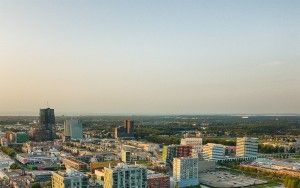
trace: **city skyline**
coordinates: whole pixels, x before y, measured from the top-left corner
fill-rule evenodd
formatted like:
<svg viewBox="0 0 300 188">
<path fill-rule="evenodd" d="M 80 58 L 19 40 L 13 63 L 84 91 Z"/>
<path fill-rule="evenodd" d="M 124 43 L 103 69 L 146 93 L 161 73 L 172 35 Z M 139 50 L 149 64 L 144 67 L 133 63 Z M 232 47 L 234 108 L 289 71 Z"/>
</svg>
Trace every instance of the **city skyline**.
<svg viewBox="0 0 300 188">
<path fill-rule="evenodd" d="M 55 109 L 57 115 L 119 115 L 203 114 L 300 114 L 300 26 L 299 1 L 276 1 L 190 1 L 186 2 L 178 1 L 117 1 L 109 2 L 56 1 L 0 1 L 0 115 L 38 115 L 38 109 L 48 106 Z"/>
</svg>

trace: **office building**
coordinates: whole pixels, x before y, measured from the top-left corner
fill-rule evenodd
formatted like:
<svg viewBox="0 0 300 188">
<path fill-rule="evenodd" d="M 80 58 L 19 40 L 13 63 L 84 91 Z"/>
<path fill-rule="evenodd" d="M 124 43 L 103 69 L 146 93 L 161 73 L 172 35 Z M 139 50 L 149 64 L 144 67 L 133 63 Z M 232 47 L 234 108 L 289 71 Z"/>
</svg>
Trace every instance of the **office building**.
<svg viewBox="0 0 300 188">
<path fill-rule="evenodd" d="M 209 143 L 203 146 L 203 158 L 206 160 L 212 160 L 216 161 L 224 159 L 225 153 L 225 148 L 224 146 L 220 144 Z"/>
<path fill-rule="evenodd" d="M 55 120 L 54 109 L 47 108 L 45 109 L 40 109 L 39 120 L 40 126 L 47 130 L 53 130 L 55 124 Z"/>
<path fill-rule="evenodd" d="M 132 120 L 125 120 L 124 123 L 124 125 L 120 127 L 115 128 L 115 136 L 116 140 L 118 138 L 133 138 L 135 136 L 134 121 Z"/>
<path fill-rule="evenodd" d="M 124 128 L 126 129 L 126 133 L 129 135 L 132 135 L 134 131 L 134 121 L 130 120 L 125 120 L 124 123 Z"/>
<path fill-rule="evenodd" d="M 244 138 L 237 138 L 236 151 L 236 156 L 239 157 L 256 157 L 258 153 L 258 138 L 242 137 Z"/>
<path fill-rule="evenodd" d="M 199 184 L 198 175 L 199 174 L 198 169 L 198 157 L 182 157 L 180 158 L 174 158 L 173 165 L 173 176 L 174 180 L 179 187 L 182 187 L 195 186 Z"/>
<path fill-rule="evenodd" d="M 88 188 L 88 180 L 89 180 L 88 176 L 83 173 L 76 171 L 70 170 L 68 170 L 64 172 L 63 171 L 55 172 L 53 172 L 52 179 L 52 188 Z"/>
<path fill-rule="evenodd" d="M 138 165 L 134 165 L 118 164 L 116 167 L 112 168 L 104 168 L 104 188 L 146 188 L 147 186 L 147 172 L 146 168 Z"/>
<path fill-rule="evenodd" d="M 64 136 L 70 137 L 70 138 L 75 140 L 79 140 L 83 138 L 82 124 L 79 120 L 73 119 L 69 120 L 66 120 L 64 123 Z"/>
<path fill-rule="evenodd" d="M 55 124 L 55 120 L 54 109 L 47 108 L 45 109 L 40 109 L 39 118 L 39 127 L 32 130 L 32 136 L 35 141 L 49 141 L 54 140 L 55 134 L 54 136 Z"/>
</svg>

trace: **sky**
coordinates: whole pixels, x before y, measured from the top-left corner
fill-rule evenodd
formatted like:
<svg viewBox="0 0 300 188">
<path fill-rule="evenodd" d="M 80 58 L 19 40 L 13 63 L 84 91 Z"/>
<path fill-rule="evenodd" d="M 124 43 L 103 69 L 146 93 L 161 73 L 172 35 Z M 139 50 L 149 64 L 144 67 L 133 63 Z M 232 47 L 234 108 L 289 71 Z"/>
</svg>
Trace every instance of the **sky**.
<svg viewBox="0 0 300 188">
<path fill-rule="evenodd" d="M 0 115 L 38 115 L 39 108 L 48 107 L 55 108 L 56 114 L 65 115 L 110 114 L 300 114 L 300 0 L 245 0 L 241 1 L 215 0 L 204 1 L 200 0 L 173 1 L 145 0 L 109 1 L 47 0 L 43 1 L 31 0 L 0 0 Z"/>
</svg>

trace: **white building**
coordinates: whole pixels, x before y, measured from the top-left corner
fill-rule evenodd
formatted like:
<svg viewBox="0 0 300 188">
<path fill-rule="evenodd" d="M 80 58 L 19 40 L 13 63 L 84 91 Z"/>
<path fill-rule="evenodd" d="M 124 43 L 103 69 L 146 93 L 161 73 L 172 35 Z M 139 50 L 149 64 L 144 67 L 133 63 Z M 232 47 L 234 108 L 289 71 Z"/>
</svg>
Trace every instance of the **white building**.
<svg viewBox="0 0 300 188">
<path fill-rule="evenodd" d="M 146 188 L 147 186 L 147 169 L 144 167 L 137 165 L 128 165 L 120 163 L 114 168 L 104 168 L 104 188 Z"/>
<path fill-rule="evenodd" d="M 131 188 L 146 188 L 147 186 L 147 169 L 144 167 L 137 165 L 128 165 L 121 163 L 114 168 L 104 168 L 104 188 L 113 188 L 111 187 L 118 188 L 124 188 L 122 187 Z"/>
<path fill-rule="evenodd" d="M 73 119 L 69 120 L 66 120 L 64 124 L 64 134 L 65 136 L 69 136 L 72 139 L 82 139 L 83 137 L 82 124 L 79 120 Z"/>
<path fill-rule="evenodd" d="M 192 133 L 186 133 L 184 134 L 184 138 L 181 139 L 181 141 L 180 145 L 187 145 L 192 146 L 192 156 L 198 157 L 198 154 L 200 154 L 202 150 L 202 142 L 201 133 L 199 132 L 194 132 Z"/>
<path fill-rule="evenodd" d="M 216 161 L 224 159 L 225 153 L 225 149 L 224 145 L 211 143 L 209 143 L 203 146 L 203 158 L 206 160 L 212 160 Z"/>
<path fill-rule="evenodd" d="M 239 157 L 256 157 L 258 153 L 258 138 L 242 137 L 244 138 L 237 138 L 236 152 L 236 156 Z"/>
<path fill-rule="evenodd" d="M 198 157 L 182 157 L 180 158 L 174 158 L 173 163 L 173 176 L 174 180 L 179 187 L 183 187 L 194 186 L 199 184 L 198 173 Z"/>
</svg>

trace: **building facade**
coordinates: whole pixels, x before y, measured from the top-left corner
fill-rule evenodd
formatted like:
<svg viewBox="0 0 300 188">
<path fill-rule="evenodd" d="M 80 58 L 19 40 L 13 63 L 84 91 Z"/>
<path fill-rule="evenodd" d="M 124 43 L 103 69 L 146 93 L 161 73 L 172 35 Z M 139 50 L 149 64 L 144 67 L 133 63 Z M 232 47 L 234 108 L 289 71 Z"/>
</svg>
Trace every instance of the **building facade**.
<svg viewBox="0 0 300 188">
<path fill-rule="evenodd" d="M 88 167 L 88 164 L 78 160 L 74 158 L 68 157 L 67 157 L 63 159 L 63 162 L 67 170 L 68 169 L 79 171 L 87 171 Z"/>
<path fill-rule="evenodd" d="M 192 132 L 190 133 L 186 133 L 184 134 L 182 139 L 181 140 L 180 146 L 181 145 L 187 145 L 192 146 L 192 156 L 199 157 L 197 156 L 201 153 L 202 149 L 202 142 L 201 133 L 199 132 Z"/>
<path fill-rule="evenodd" d="M 242 138 L 237 138 L 236 151 L 236 156 L 239 157 L 256 157 L 258 154 L 258 138 L 244 137 Z"/>
<path fill-rule="evenodd" d="M 53 172 L 52 179 L 52 188 L 88 188 L 88 176 L 80 172 L 76 171 L 71 171 L 69 170 L 65 172 Z"/>
<path fill-rule="evenodd" d="M 187 157 L 192 155 L 192 146 L 186 145 L 188 146 L 180 145 L 171 145 L 169 146 L 164 146 L 163 151 L 162 157 L 164 161 L 165 161 L 168 168 L 172 168 L 173 166 L 173 159 L 177 157 Z"/>
<path fill-rule="evenodd" d="M 55 124 L 55 120 L 54 109 L 48 108 L 44 109 L 40 109 L 39 120 L 40 126 L 45 129 L 48 130 L 53 130 Z"/>
<path fill-rule="evenodd" d="M 126 163 L 130 163 L 131 161 L 131 152 L 130 151 L 126 151 L 126 149 L 122 148 L 121 151 L 121 158 L 122 162 Z"/>
<path fill-rule="evenodd" d="M 124 125 L 120 127 L 115 128 L 115 136 L 116 140 L 118 138 L 133 138 L 135 136 L 134 121 L 132 120 L 125 120 L 124 123 Z"/>
<path fill-rule="evenodd" d="M 170 177 L 166 175 L 160 174 L 151 174 L 147 176 L 147 184 L 148 188 L 170 188 Z"/>
<path fill-rule="evenodd" d="M 55 124 L 55 120 L 54 109 L 47 108 L 45 109 L 40 109 L 39 118 L 39 127 L 32 130 L 31 134 L 34 140 L 37 141 L 50 141 L 54 140 L 55 134 L 54 136 Z"/>
<path fill-rule="evenodd" d="M 173 165 L 173 176 L 174 180 L 179 187 L 182 187 L 195 186 L 199 184 L 198 173 L 199 175 L 198 168 L 198 157 L 182 157 L 180 158 L 174 158 Z"/>
<path fill-rule="evenodd" d="M 72 139 L 78 140 L 83 138 L 82 124 L 79 120 L 73 119 L 69 120 L 66 120 L 64 123 L 64 136 L 67 136 L 71 138 Z"/>
<path fill-rule="evenodd" d="M 124 127 L 126 130 L 127 134 L 132 135 L 133 135 L 134 131 L 134 121 L 132 120 L 125 120 L 124 123 Z"/>
<path fill-rule="evenodd" d="M 212 160 L 216 161 L 224 159 L 225 153 L 225 149 L 224 145 L 211 143 L 209 143 L 203 146 L 203 158 L 206 160 Z"/>
<path fill-rule="evenodd" d="M 139 165 L 134 165 L 118 164 L 116 167 L 112 168 L 104 168 L 104 188 L 146 188 L 147 186 L 147 171 L 145 167 L 137 166 Z"/>
</svg>

